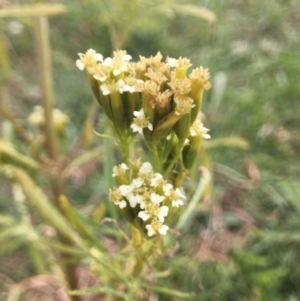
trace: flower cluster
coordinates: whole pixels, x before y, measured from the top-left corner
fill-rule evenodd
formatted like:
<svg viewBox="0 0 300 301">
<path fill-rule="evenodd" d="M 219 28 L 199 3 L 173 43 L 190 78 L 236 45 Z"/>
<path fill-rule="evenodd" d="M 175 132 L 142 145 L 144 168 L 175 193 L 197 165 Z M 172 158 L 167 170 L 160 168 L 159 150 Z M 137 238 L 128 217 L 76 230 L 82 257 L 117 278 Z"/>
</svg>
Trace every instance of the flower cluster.
<svg viewBox="0 0 300 301">
<path fill-rule="evenodd" d="M 53 109 L 53 121 L 55 128 L 56 129 L 58 133 L 62 133 L 65 129 L 66 126 L 69 121 L 69 117 L 61 111 L 58 109 Z M 44 126 L 45 122 L 44 109 L 40 106 L 35 106 L 33 112 L 29 115 L 28 119 L 30 123 L 40 127 Z"/>
<path fill-rule="evenodd" d="M 203 90 L 210 88 L 208 69 L 202 67 L 194 69 L 188 77 L 187 72 L 191 65 L 189 60 L 185 58 L 167 58 L 164 63 L 160 52 L 155 56 L 148 58 L 141 56 L 138 62 L 131 62 L 132 57 L 123 50 L 113 51 L 113 57 L 105 58 L 91 48 L 85 53 L 79 53 L 79 58 L 75 63 L 80 70 L 86 69 L 91 86 L 96 97 L 106 114 L 112 121 L 118 135 L 127 136 L 133 135 L 137 132 L 143 134 L 148 142 L 158 143 L 162 139 L 164 139 L 173 129 L 181 142 L 185 140 L 189 133 L 189 128 L 195 120 L 200 109 Z"/>
<path fill-rule="evenodd" d="M 119 207 L 121 211 L 128 220 L 140 229 L 146 229 L 149 237 L 156 235 L 156 234 L 165 235 L 169 227 L 164 224 L 165 221 L 170 212 L 183 204 L 183 200 L 185 197 L 178 188 L 174 189 L 172 185 L 166 181 L 160 173 L 155 173 L 150 163 L 147 162 L 141 163 L 140 160 L 135 160 L 131 165 L 131 174 L 127 165 L 123 163 L 113 168 L 113 176 L 117 177 L 118 181 L 121 185 L 117 188 L 110 190 L 109 195 L 109 200 Z M 127 179 L 131 179 L 130 183 Z"/>
</svg>

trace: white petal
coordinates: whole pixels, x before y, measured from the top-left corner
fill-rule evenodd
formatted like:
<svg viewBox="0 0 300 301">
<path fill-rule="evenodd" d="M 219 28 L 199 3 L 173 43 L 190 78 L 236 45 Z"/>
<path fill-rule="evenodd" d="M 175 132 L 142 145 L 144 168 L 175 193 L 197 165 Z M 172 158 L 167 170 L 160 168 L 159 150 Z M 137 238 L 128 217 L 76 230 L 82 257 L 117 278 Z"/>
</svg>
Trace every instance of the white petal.
<svg viewBox="0 0 300 301">
<path fill-rule="evenodd" d="M 127 65 L 125 64 L 121 66 L 121 71 L 126 72 L 128 69 Z"/>
<path fill-rule="evenodd" d="M 176 192 L 178 196 L 185 199 L 186 198 L 184 194 L 183 194 L 179 188 L 176 188 Z"/>
<path fill-rule="evenodd" d="M 113 167 L 113 172 L 112 176 L 114 177 L 118 175 L 117 174 L 118 167 L 116 166 Z"/>
<path fill-rule="evenodd" d="M 168 232 L 169 227 L 166 225 L 162 225 L 162 226 L 159 231 L 160 234 L 162 235 L 166 235 L 167 230 Z"/>
<path fill-rule="evenodd" d="M 168 58 L 168 62 L 165 64 L 171 67 L 177 67 L 177 59 L 173 58 Z"/>
<path fill-rule="evenodd" d="M 156 187 L 158 184 L 159 180 L 161 180 L 163 178 L 161 174 L 157 173 L 155 173 L 152 179 L 151 180 L 151 181 L 150 185 Z"/>
<path fill-rule="evenodd" d="M 116 76 L 120 74 L 122 72 L 118 69 L 114 69 L 116 70 L 113 70 L 113 74 Z"/>
<path fill-rule="evenodd" d="M 102 55 L 97 53 L 95 56 L 96 60 L 102 62 L 103 62 L 103 56 Z"/>
<path fill-rule="evenodd" d="M 159 208 L 159 213 L 157 217 L 158 217 L 159 221 L 163 222 L 164 220 L 164 216 L 165 218 L 168 214 L 169 208 L 167 206 L 163 206 Z"/>
<path fill-rule="evenodd" d="M 126 207 L 126 205 L 127 205 L 125 200 L 121 200 L 123 201 L 119 202 L 118 206 L 119 204 L 119 208 L 121 208 L 121 209 Z"/>
<path fill-rule="evenodd" d="M 123 61 L 130 61 L 132 58 L 132 56 L 128 54 L 126 55 L 125 55 L 122 57 Z"/>
<path fill-rule="evenodd" d="M 138 217 L 139 217 L 144 221 L 148 220 L 150 217 L 150 215 L 145 213 L 145 211 L 141 211 L 138 213 Z"/>
<path fill-rule="evenodd" d="M 88 55 L 95 55 L 96 53 L 97 52 L 93 49 L 88 49 L 86 53 Z"/>
<path fill-rule="evenodd" d="M 120 166 L 123 170 L 128 170 L 129 168 L 125 163 L 121 163 Z"/>
<path fill-rule="evenodd" d="M 131 185 L 133 188 L 138 188 L 142 186 L 144 182 L 141 178 L 135 178 L 137 179 L 133 179 Z"/>
<path fill-rule="evenodd" d="M 150 123 L 149 122 L 148 128 L 151 132 L 153 129 L 153 125 Z"/>
<path fill-rule="evenodd" d="M 131 190 L 131 189 L 129 185 L 121 185 L 119 188 L 119 190 L 122 196 L 127 196 L 127 195 Z"/>
<path fill-rule="evenodd" d="M 104 66 L 111 66 L 112 62 L 113 62 L 112 58 L 109 57 L 105 59 L 103 63 Z"/>
<path fill-rule="evenodd" d="M 155 233 L 151 225 L 147 225 L 145 226 L 148 232 L 149 233 L 147 233 L 149 237 L 153 236 Z"/>
<path fill-rule="evenodd" d="M 144 110 L 142 109 L 139 111 L 134 111 L 133 113 L 135 117 L 145 117 Z"/>
<path fill-rule="evenodd" d="M 100 82 L 104 82 L 107 78 L 107 76 L 102 76 L 94 75 L 93 77 L 97 80 L 102 81 Z"/>
<path fill-rule="evenodd" d="M 139 132 L 137 133 L 143 134 L 143 130 L 142 132 L 143 129 L 135 124 L 134 122 L 130 127 L 132 128 L 133 132 Z"/>
<path fill-rule="evenodd" d="M 110 92 L 106 84 L 102 84 L 100 87 L 101 90 L 103 95 L 107 95 L 111 93 Z"/>
<path fill-rule="evenodd" d="M 139 174 L 147 174 L 152 172 L 153 170 L 152 166 L 149 162 L 146 162 L 142 163 L 142 164 L 139 170 Z"/>
<path fill-rule="evenodd" d="M 168 184 L 170 183 L 166 184 L 163 186 L 163 190 L 166 196 L 169 196 L 170 194 L 170 192 L 173 188 L 172 184 Z"/>
<path fill-rule="evenodd" d="M 184 204 L 182 200 L 179 199 L 175 201 L 172 201 L 172 207 L 178 207 Z"/>
<path fill-rule="evenodd" d="M 76 65 L 82 72 L 84 70 L 85 66 L 83 62 L 79 59 L 77 59 L 76 61 Z"/>
<path fill-rule="evenodd" d="M 161 203 L 164 199 L 166 197 L 157 194 L 155 193 L 151 193 L 150 200 L 151 198 L 152 203 L 157 204 Z"/>
</svg>

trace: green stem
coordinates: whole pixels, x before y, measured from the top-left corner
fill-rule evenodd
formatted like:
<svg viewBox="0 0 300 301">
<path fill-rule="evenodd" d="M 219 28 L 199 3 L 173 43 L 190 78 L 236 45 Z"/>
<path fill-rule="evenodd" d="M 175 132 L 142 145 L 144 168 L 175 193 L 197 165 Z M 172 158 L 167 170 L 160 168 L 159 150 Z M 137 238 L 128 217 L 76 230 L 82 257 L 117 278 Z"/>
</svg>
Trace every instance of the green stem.
<svg viewBox="0 0 300 301">
<path fill-rule="evenodd" d="M 163 176 L 166 177 L 168 176 L 175 164 L 181 156 L 182 155 L 183 145 L 179 145 L 179 149 L 176 153 L 172 160 L 164 172 Z"/>
<path fill-rule="evenodd" d="M 50 48 L 49 33 L 49 29 L 48 20 L 46 16 L 40 16 L 35 18 L 36 39 L 36 43 L 38 55 L 38 59 L 42 92 L 42 104 L 44 109 L 45 119 L 45 128 L 47 151 L 49 157 L 55 162 L 58 157 L 58 143 L 54 125 L 53 120 L 53 104 L 54 100 L 53 93 L 52 74 L 51 57 Z"/>
<path fill-rule="evenodd" d="M 157 146 L 153 144 L 149 146 L 148 146 L 152 159 L 154 171 L 159 172 L 160 172 L 161 168 L 162 168 L 159 156 L 157 149 Z"/>
</svg>

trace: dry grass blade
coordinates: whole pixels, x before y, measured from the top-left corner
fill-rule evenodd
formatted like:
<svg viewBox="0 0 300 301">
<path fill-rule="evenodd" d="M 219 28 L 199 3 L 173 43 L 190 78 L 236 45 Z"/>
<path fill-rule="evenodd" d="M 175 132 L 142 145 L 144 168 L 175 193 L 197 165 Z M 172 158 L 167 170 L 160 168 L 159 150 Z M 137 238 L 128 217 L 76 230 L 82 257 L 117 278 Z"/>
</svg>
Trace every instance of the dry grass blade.
<svg viewBox="0 0 300 301">
<path fill-rule="evenodd" d="M 178 13 L 189 15 L 201 18 L 211 23 L 215 22 L 217 18 L 215 14 L 211 11 L 204 7 L 200 6 L 184 4 L 182 5 L 178 4 L 172 6 L 174 10 Z"/>
</svg>

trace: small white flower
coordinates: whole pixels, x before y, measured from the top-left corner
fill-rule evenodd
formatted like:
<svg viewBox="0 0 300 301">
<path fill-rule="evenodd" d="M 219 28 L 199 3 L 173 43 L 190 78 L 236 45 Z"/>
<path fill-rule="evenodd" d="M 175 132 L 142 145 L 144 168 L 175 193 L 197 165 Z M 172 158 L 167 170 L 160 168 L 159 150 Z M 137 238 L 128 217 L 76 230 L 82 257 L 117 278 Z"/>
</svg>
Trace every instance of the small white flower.
<svg viewBox="0 0 300 301">
<path fill-rule="evenodd" d="M 170 197 L 172 201 L 172 207 L 178 207 L 184 204 L 182 200 L 186 198 L 184 194 L 183 194 L 179 188 L 176 188 L 176 190 L 171 192 Z"/>
<path fill-rule="evenodd" d="M 151 131 L 153 130 L 153 126 L 146 117 L 142 108 L 140 111 L 134 111 L 134 116 L 136 117 L 131 125 L 133 132 L 139 132 L 141 135 L 142 133 L 143 128 L 147 128 Z"/>
<path fill-rule="evenodd" d="M 148 232 L 148 236 L 150 237 L 156 234 L 160 233 L 161 235 L 165 235 L 169 228 L 167 225 L 163 225 L 162 222 L 154 220 L 154 221 L 151 222 L 151 224 L 145 226 Z"/>
<path fill-rule="evenodd" d="M 203 126 L 203 123 L 198 119 L 196 119 L 192 126 L 190 128 L 190 134 L 191 136 L 195 136 L 197 135 L 201 136 L 205 139 L 210 139 L 211 137 L 208 133 L 209 129 Z"/>
<path fill-rule="evenodd" d="M 76 60 L 76 65 L 81 71 L 85 69 L 85 66 L 88 70 L 93 67 L 98 63 L 96 62 L 102 62 L 103 60 L 103 56 L 92 49 L 89 49 L 85 54 L 81 53 L 78 53 L 80 59 Z"/>
<path fill-rule="evenodd" d="M 121 163 L 120 165 L 116 166 L 113 167 L 113 172 L 112 176 L 115 177 L 121 174 L 125 174 L 126 170 L 130 169 L 129 168 L 125 163 Z"/>
</svg>

